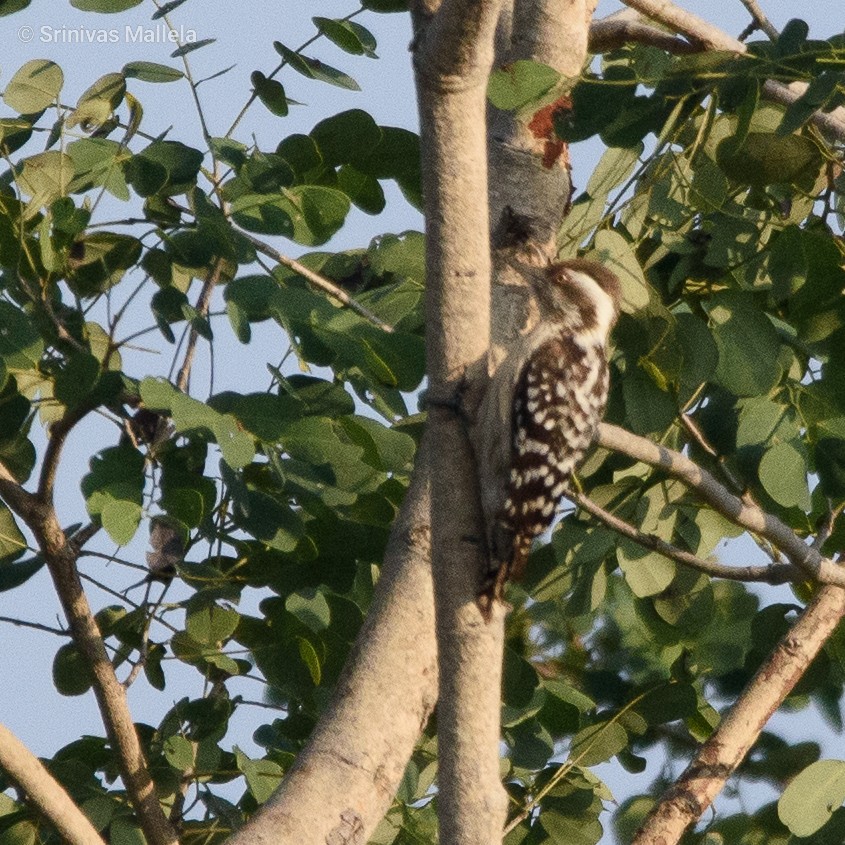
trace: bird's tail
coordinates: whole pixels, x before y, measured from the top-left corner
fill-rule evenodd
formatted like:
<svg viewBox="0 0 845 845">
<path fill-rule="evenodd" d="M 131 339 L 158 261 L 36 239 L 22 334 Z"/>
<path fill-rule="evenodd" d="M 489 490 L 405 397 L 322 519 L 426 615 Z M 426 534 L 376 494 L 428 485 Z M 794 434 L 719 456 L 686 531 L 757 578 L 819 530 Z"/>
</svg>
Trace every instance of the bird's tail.
<svg viewBox="0 0 845 845">
<path fill-rule="evenodd" d="M 527 535 L 518 535 L 512 538 L 510 560 L 496 560 L 496 555 L 491 555 L 488 568 L 485 573 L 477 601 L 483 616 L 488 622 L 491 618 L 493 603 L 497 601 L 503 601 L 504 587 L 508 580 L 518 581 L 523 577 L 533 538 Z"/>
</svg>

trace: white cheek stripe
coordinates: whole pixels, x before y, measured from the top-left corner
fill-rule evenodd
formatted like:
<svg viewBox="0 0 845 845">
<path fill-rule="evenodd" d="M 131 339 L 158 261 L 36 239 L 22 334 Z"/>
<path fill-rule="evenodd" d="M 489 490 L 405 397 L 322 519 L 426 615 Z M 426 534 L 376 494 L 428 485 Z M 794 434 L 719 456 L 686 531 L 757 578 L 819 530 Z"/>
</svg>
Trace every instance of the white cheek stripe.
<svg viewBox="0 0 845 845">
<path fill-rule="evenodd" d="M 609 334 L 615 314 L 613 299 L 608 295 L 590 275 L 577 270 L 567 269 L 567 273 L 571 280 L 581 288 L 595 306 L 597 324 L 594 330 L 588 333 L 604 344 Z"/>
</svg>

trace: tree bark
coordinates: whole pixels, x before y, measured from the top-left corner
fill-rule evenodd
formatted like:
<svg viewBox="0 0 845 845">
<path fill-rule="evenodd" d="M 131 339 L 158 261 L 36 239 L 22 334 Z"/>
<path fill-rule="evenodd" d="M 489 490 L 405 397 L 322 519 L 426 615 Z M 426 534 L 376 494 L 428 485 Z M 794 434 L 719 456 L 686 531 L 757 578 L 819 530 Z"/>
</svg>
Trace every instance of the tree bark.
<svg viewBox="0 0 845 845">
<path fill-rule="evenodd" d="M 421 150 L 426 227 L 426 338 L 429 409 L 426 437 L 431 446 L 432 530 L 432 567 L 439 662 L 438 747 L 438 812 L 442 845 L 489 845 L 501 839 L 507 803 L 499 775 L 500 708 L 504 610 L 499 606 L 486 623 L 477 604 L 485 558 L 477 474 L 465 423 L 455 409 L 468 371 L 485 359 L 489 345 L 490 253 L 486 148 L 486 91 L 494 53 L 493 44 L 501 0 L 445 0 L 434 13 L 415 10 L 415 71 L 420 113 Z"/>
<path fill-rule="evenodd" d="M 41 814 L 51 822 L 64 841 L 72 845 L 103 845 L 103 840 L 89 820 L 42 764 L 4 725 L 0 725 L 0 767 L 26 794 L 27 798 Z"/>
</svg>

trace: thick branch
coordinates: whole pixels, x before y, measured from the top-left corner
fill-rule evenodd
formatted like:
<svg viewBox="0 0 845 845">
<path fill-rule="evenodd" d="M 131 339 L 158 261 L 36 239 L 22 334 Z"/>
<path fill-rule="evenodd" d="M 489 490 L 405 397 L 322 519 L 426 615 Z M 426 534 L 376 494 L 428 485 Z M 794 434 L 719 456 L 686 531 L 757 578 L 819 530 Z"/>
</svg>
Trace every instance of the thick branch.
<svg viewBox="0 0 845 845">
<path fill-rule="evenodd" d="M 0 482 L 0 494 L 31 530 L 45 559 L 67 619 L 74 642 L 92 674 L 93 687 L 105 727 L 115 753 L 126 788 L 145 834 L 150 845 L 175 845 L 177 837 L 164 815 L 137 736 L 123 687 L 118 680 L 107 654 L 103 640 L 79 578 L 76 566 L 77 551 L 60 526 L 53 506 L 30 494 L 3 478 Z"/>
<path fill-rule="evenodd" d="M 434 18 L 416 17 L 415 71 L 420 113 L 422 170 L 426 225 L 426 354 L 430 396 L 439 401 L 457 398 L 468 369 L 485 358 L 489 346 L 490 252 L 486 154 L 486 89 L 493 58 L 493 42 L 501 0 L 445 0 Z M 425 439 L 431 445 L 431 548 L 439 674 L 438 737 L 438 813 L 442 845 L 490 845 L 501 840 L 506 802 L 499 775 L 500 697 L 504 610 L 498 606 L 491 622 L 483 621 L 476 601 L 483 569 L 483 529 L 475 464 L 463 422 L 451 409 L 431 402 Z"/>
<path fill-rule="evenodd" d="M 632 845 L 672 845 L 679 842 L 684 832 L 710 805 L 751 748 L 765 725 L 801 677 L 845 614 L 845 591 L 837 587 L 824 586 L 796 623 L 781 641 L 728 712 L 717 729 L 700 749 L 686 770 L 653 809 L 633 840 Z"/>
<path fill-rule="evenodd" d="M 416 742 L 427 722 L 438 694 L 430 555 L 430 496 L 427 478 L 427 450 L 424 444 L 417 457 L 417 470 L 391 534 L 374 599 L 331 700 L 305 747 L 279 788 L 252 818 L 227 841 L 227 845 L 269 845 L 282 842 L 300 845 L 324 845 L 328 842 L 366 842 L 390 806 Z"/>
<path fill-rule="evenodd" d="M 754 504 L 743 500 L 731 493 L 708 472 L 680 453 L 659 445 L 605 422 L 600 428 L 599 443 L 606 448 L 623 453 L 637 460 L 665 470 L 691 487 L 713 508 L 736 524 L 765 538 L 782 551 L 791 563 L 802 570 L 810 577 L 822 583 L 845 586 L 845 570 L 820 554 L 818 550 L 808 545 L 780 520 Z"/>
<path fill-rule="evenodd" d="M 678 7 L 668 0 L 623 0 L 625 4 L 652 19 L 685 36 L 692 41 L 701 45 L 702 49 L 725 50 L 740 53 L 748 52 L 746 45 L 694 14 Z M 768 79 L 763 85 L 763 94 L 767 98 L 788 106 L 798 100 L 806 91 L 808 87 L 807 83 L 797 82 L 787 85 Z M 839 141 L 845 141 L 845 108 L 840 107 L 829 113 L 815 112 L 811 120 L 818 127 Z"/>
<path fill-rule="evenodd" d="M 25 793 L 37 810 L 51 822 L 63 840 L 71 845 L 103 845 L 103 840 L 89 820 L 42 764 L 4 725 L 0 725 L 0 767 Z"/>
</svg>

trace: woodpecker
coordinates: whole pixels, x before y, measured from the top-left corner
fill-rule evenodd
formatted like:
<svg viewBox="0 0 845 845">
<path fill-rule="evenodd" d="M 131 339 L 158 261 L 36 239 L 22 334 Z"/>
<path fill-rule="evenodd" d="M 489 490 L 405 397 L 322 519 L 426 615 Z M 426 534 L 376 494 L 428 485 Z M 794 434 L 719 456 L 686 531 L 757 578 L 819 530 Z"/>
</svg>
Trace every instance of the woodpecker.
<svg viewBox="0 0 845 845">
<path fill-rule="evenodd" d="M 489 618 L 494 600 L 501 599 L 505 581 L 521 577 L 533 539 L 551 526 L 560 497 L 567 491 L 572 476 L 595 440 L 606 405 L 608 390 L 607 340 L 619 314 L 621 292 L 618 278 L 604 266 L 580 258 L 552 264 L 531 277 L 542 316 L 534 328 L 519 340 L 493 375 L 481 403 L 474 436 L 486 530 L 488 568 L 483 577 L 478 603 L 485 618 Z"/>
</svg>

